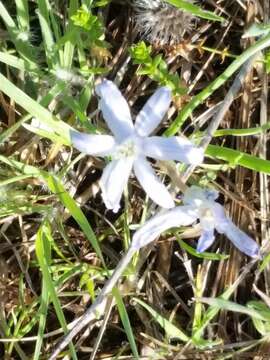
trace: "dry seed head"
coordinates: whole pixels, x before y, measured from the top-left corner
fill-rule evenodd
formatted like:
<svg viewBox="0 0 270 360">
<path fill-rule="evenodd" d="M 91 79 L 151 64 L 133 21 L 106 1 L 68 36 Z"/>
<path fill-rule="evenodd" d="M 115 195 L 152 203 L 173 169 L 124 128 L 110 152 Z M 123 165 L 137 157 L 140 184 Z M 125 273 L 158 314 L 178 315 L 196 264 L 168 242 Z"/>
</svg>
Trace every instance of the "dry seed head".
<svg viewBox="0 0 270 360">
<path fill-rule="evenodd" d="M 63 68 L 57 68 L 55 72 L 55 74 L 56 78 L 67 83 L 69 83 L 74 86 L 83 86 L 86 84 L 86 80 L 80 75 L 77 74 L 71 70 L 70 70 Z"/>
<path fill-rule="evenodd" d="M 134 0 L 133 2 L 136 14 L 135 17 L 136 25 L 138 32 L 144 36 L 149 42 L 161 45 L 171 45 L 179 43 L 182 39 L 185 33 L 190 32 L 194 24 L 195 16 L 181 10 L 169 4 L 163 0 Z M 189 2 L 193 2 L 193 0 L 189 0 Z"/>
</svg>

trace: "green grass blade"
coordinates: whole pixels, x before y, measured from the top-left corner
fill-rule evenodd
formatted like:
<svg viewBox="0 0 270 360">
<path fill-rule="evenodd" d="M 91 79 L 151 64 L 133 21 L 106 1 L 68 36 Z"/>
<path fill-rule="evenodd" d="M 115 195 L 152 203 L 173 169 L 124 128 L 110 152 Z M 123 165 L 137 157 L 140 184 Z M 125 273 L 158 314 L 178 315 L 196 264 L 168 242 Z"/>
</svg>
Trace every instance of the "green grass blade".
<svg viewBox="0 0 270 360">
<path fill-rule="evenodd" d="M 97 239 L 87 219 L 83 213 L 80 208 L 67 192 L 65 190 L 62 184 L 53 176 L 49 176 L 46 180 L 48 186 L 53 193 L 57 194 L 60 200 L 63 204 L 69 211 L 72 216 L 76 221 L 83 231 L 90 243 L 93 247 L 97 254 L 104 263 L 102 253 Z"/>
<path fill-rule="evenodd" d="M 204 329 L 208 326 L 210 322 L 218 313 L 220 311 L 218 307 L 216 307 L 210 306 L 205 312 L 203 315 L 200 328 L 193 334 L 192 341 L 196 344 L 204 344 L 204 340 L 200 338 L 203 335 Z M 218 299 L 227 300 L 231 297 L 238 286 L 240 282 L 240 278 L 250 270 L 250 267 L 247 267 L 245 270 L 235 282 L 218 297 Z"/>
<path fill-rule="evenodd" d="M 3 181 L 0 181 L 0 187 L 3 186 L 5 186 L 15 182 L 20 181 L 25 179 L 30 178 L 33 176 L 31 175 L 20 175 L 16 176 L 13 176 L 13 177 Z"/>
<path fill-rule="evenodd" d="M 136 343 L 133 332 L 125 306 L 120 293 L 118 289 L 114 288 L 112 292 L 115 298 L 119 313 L 120 317 L 126 333 L 134 358 L 135 359 L 140 359 L 136 344 Z"/>
<path fill-rule="evenodd" d="M 11 336 L 10 335 L 10 327 L 8 323 L 7 324 L 6 319 L 3 315 L 3 311 L 1 309 L 0 314 L 0 328 L 2 333 L 7 337 Z M 18 354 L 21 360 L 29 360 L 25 353 L 24 352 L 21 348 L 19 344 L 15 343 L 14 346 L 14 347 Z"/>
<path fill-rule="evenodd" d="M 73 42 L 69 40 L 65 43 L 64 50 L 64 54 L 63 59 L 64 63 L 61 65 L 65 68 L 70 69 L 72 65 L 75 46 Z M 79 0 L 70 0 L 69 9 L 68 16 L 69 14 L 69 22 L 66 31 L 66 33 L 71 32 L 74 27 L 73 23 L 71 19 L 71 16 L 74 15 L 79 6 L 78 1 Z"/>
<path fill-rule="evenodd" d="M 24 174 L 43 179 L 47 184 L 51 192 L 57 195 L 62 203 L 69 211 L 72 216 L 78 224 L 82 230 L 99 257 L 103 262 L 105 264 L 99 244 L 97 239 L 87 219 L 80 208 L 66 190 L 62 184 L 58 179 L 47 172 L 39 169 L 33 166 L 22 163 L 4 156 L 0 155 L 0 161 L 20 171 Z"/>
<path fill-rule="evenodd" d="M 45 50 L 47 59 L 47 62 L 50 68 L 52 68 L 56 67 L 59 63 L 59 59 L 57 55 L 52 28 L 51 30 L 51 25 L 49 11 L 52 9 L 48 0 L 38 0 L 38 12 L 37 12 L 40 24 L 41 31 L 42 33 Z"/>
<path fill-rule="evenodd" d="M 37 339 L 35 347 L 34 355 L 33 356 L 33 360 L 39 360 L 40 358 L 41 349 L 43 341 L 44 332 L 45 330 L 46 320 L 49 302 L 49 293 L 46 281 L 43 278 L 42 284 L 41 303 L 39 311 L 39 326 L 37 335 Z"/>
<path fill-rule="evenodd" d="M 252 317 L 252 322 L 256 329 L 261 335 L 266 336 L 270 334 L 270 323 L 269 318 L 270 310 L 268 306 L 264 303 L 260 301 L 250 301 L 247 303 L 247 307 L 253 309 L 257 310 L 264 318 L 265 316 L 265 320 L 261 320 L 254 317 Z M 266 314 L 266 316 L 263 315 Z"/>
<path fill-rule="evenodd" d="M 12 99 L 23 108 L 30 114 L 38 119 L 46 125 L 53 129 L 58 137 L 60 142 L 68 146 L 71 143 L 70 138 L 70 131 L 72 128 L 68 125 L 54 116 L 46 109 L 37 102 L 24 93 L 24 92 L 17 87 L 4 76 L 0 73 L 0 90 Z"/>
<path fill-rule="evenodd" d="M 30 26 L 29 25 L 30 21 L 29 17 L 29 13 L 28 0 L 15 0 L 16 4 L 17 14 L 17 19 L 20 30 L 21 29 L 25 31 L 25 30 L 29 30 Z"/>
<path fill-rule="evenodd" d="M 195 108 L 199 105 L 211 95 L 216 90 L 228 80 L 245 62 L 257 53 L 262 50 L 270 46 L 270 35 L 268 35 L 259 40 L 251 46 L 240 55 L 229 65 L 227 69 L 205 88 L 205 89 L 195 96 L 192 99 L 181 111 L 170 127 L 163 133 L 167 136 L 171 136 L 176 134 L 180 129 L 185 120 L 191 115 Z"/>
<path fill-rule="evenodd" d="M 162 316 L 151 307 L 147 304 L 141 300 L 137 298 L 132 298 L 135 302 L 139 304 L 147 310 L 151 315 L 159 324 L 164 330 L 167 336 L 171 338 L 178 338 L 184 342 L 186 343 L 190 340 L 189 338 L 184 332 L 174 325 L 172 323 Z"/>
<path fill-rule="evenodd" d="M 29 120 L 29 118 L 31 117 L 27 116 L 18 121 L 17 122 L 2 133 L 0 135 L 0 144 L 7 140 L 10 136 L 12 136 L 14 132 L 16 132 L 19 128 L 25 121 Z"/>
<path fill-rule="evenodd" d="M 52 302 L 54 306 L 58 319 L 65 333 L 68 331 L 66 322 L 63 311 L 62 312 L 61 304 L 56 293 L 55 286 L 50 273 L 51 253 L 50 245 L 51 241 L 51 231 L 48 223 L 43 223 L 39 229 L 37 234 L 36 243 L 36 253 L 39 265 L 47 288 Z M 72 343 L 69 346 L 73 360 L 77 360 L 75 349 Z"/>
<path fill-rule="evenodd" d="M 229 135 L 234 136 L 248 136 L 261 134 L 265 132 L 270 129 L 270 122 L 268 122 L 264 124 L 264 125 L 256 127 L 243 129 L 225 129 L 217 130 L 214 135 L 214 137 L 227 136 Z"/>
<path fill-rule="evenodd" d="M 12 33 L 13 33 L 14 29 L 17 29 L 17 26 L 7 10 L 6 10 L 5 6 L 4 6 L 2 1 L 0 1 L 0 15 L 7 28 L 8 31 Z"/>
<path fill-rule="evenodd" d="M 209 145 L 206 150 L 206 154 L 216 158 L 221 159 L 227 161 L 231 165 L 239 165 L 255 171 L 262 172 L 270 175 L 270 161 L 268 160 L 261 159 L 255 156 L 244 153 L 237 150 L 229 149 L 231 148 L 222 147 L 214 145 Z"/>
<path fill-rule="evenodd" d="M 4 24 L 5 24 L 8 32 L 17 50 L 20 54 L 27 62 L 28 63 L 30 68 L 33 69 L 38 69 L 33 54 L 33 50 L 28 42 L 23 41 L 17 36 L 19 35 L 21 30 L 18 29 L 17 26 L 3 4 L 2 0 L 1 2 L 0 0 L 0 19 L 1 17 Z"/>
<path fill-rule="evenodd" d="M 219 298 L 209 298 L 201 297 L 203 298 L 198 298 L 197 300 L 203 303 L 210 305 L 210 306 L 218 309 L 219 310 L 224 310 L 231 311 L 248 315 L 249 316 L 256 319 L 266 321 L 270 321 L 270 310 L 267 312 L 265 311 L 262 313 L 255 309 L 250 307 L 250 308 L 247 307 L 230 301 Z"/>
<path fill-rule="evenodd" d="M 15 68 L 21 71 L 29 70 L 29 68 L 26 63 L 25 60 L 19 58 L 15 56 L 4 52 L 0 52 L 0 62 L 1 62 L 7 65 Z"/>
<path fill-rule="evenodd" d="M 177 236 L 177 241 L 181 247 L 187 251 L 187 253 L 188 253 L 198 258 L 209 260 L 218 260 L 216 261 L 224 260 L 230 257 L 228 256 L 230 255 L 222 254 L 218 254 L 206 252 L 200 253 L 198 252 L 192 247 L 179 238 Z"/>
<path fill-rule="evenodd" d="M 206 19 L 212 21 L 216 21 L 223 22 L 225 19 L 223 17 L 219 16 L 212 12 L 203 10 L 198 6 L 189 2 L 181 0 L 166 0 L 166 2 L 189 13 L 190 13 L 195 16 Z"/>
</svg>

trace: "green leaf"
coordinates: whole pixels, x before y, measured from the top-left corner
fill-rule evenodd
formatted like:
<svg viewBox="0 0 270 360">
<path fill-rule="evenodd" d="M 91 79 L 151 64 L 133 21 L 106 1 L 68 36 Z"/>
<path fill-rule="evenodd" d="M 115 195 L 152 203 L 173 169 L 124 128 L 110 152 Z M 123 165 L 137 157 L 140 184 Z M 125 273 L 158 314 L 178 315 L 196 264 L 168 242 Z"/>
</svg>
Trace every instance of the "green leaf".
<svg viewBox="0 0 270 360">
<path fill-rule="evenodd" d="M 257 311 L 261 313 L 265 318 L 265 321 L 252 317 L 252 320 L 255 327 L 260 334 L 264 336 L 270 333 L 270 323 L 269 318 L 267 321 L 266 319 L 269 317 L 270 311 L 269 307 L 264 303 L 260 301 L 249 301 L 247 304 L 248 307 Z"/>
<path fill-rule="evenodd" d="M 236 312 L 248 315 L 249 316 L 256 319 L 266 321 L 270 321 L 270 311 L 266 312 L 259 311 L 254 308 L 249 307 L 238 304 L 231 301 L 226 300 L 219 298 L 207 298 L 204 297 L 196 299 L 196 300 L 209 305 L 212 307 L 222 310 L 224 310 Z"/>
<path fill-rule="evenodd" d="M 265 256 L 264 256 L 263 260 L 260 265 L 259 269 L 259 273 L 261 273 L 268 265 L 269 267 L 270 259 L 270 253 L 269 253 Z"/>
<path fill-rule="evenodd" d="M 81 28 L 85 31 L 86 31 L 88 36 L 90 40 L 94 42 L 97 40 L 104 34 L 104 30 L 103 25 L 98 17 L 92 14 L 85 5 L 82 5 L 80 9 L 79 8 L 75 14 L 71 16 L 71 20 L 72 20 L 74 25 Z"/>
<path fill-rule="evenodd" d="M 47 184 L 51 191 L 57 195 L 63 204 L 69 211 L 72 216 L 76 221 L 79 225 L 83 231 L 85 235 L 101 260 L 103 260 L 103 256 L 97 239 L 87 219 L 75 201 L 64 188 L 64 186 L 54 177 L 50 175 L 48 176 L 46 175 Z"/>
<path fill-rule="evenodd" d="M 209 145 L 206 150 L 206 154 L 216 158 L 221 159 L 227 161 L 231 165 L 239 165 L 255 171 L 261 172 L 265 173 L 270 174 L 270 161 L 268 160 L 261 159 L 255 156 L 244 153 L 237 150 L 229 149 L 231 148 L 222 147 L 214 145 Z"/>
<path fill-rule="evenodd" d="M 26 70 L 30 71 L 31 69 L 30 67 L 29 69 L 29 64 L 24 60 L 20 58 L 5 52 L 0 52 L 0 62 L 4 63 L 9 66 L 13 67 L 21 71 L 25 71 Z M 31 70 L 36 70 L 36 67 L 35 67 Z"/>
<path fill-rule="evenodd" d="M 59 63 L 59 58 L 57 53 L 56 50 L 50 18 L 49 11 L 51 10 L 50 7 L 48 0 L 38 0 L 38 8 L 37 13 L 39 21 L 43 39 L 43 47 L 44 45 L 47 61 L 47 62 L 50 68 L 56 67 Z"/>
<path fill-rule="evenodd" d="M 46 222 L 44 222 L 39 229 L 37 233 L 35 248 L 36 248 L 36 253 L 37 257 L 47 289 L 48 289 L 49 295 L 52 301 L 59 321 L 65 333 L 68 331 L 66 322 L 63 311 L 61 307 L 61 304 L 57 295 L 53 281 L 49 270 L 51 261 L 51 248 L 50 243 L 52 242 L 51 235 L 51 230 L 49 224 Z M 69 345 L 73 360 L 77 359 L 76 353 L 73 344 Z"/>
<path fill-rule="evenodd" d="M 267 74 L 269 74 L 270 72 L 270 51 L 267 51 L 265 54 L 265 66 Z"/>
<path fill-rule="evenodd" d="M 270 34 L 261 39 L 251 46 L 240 55 L 227 67 L 225 71 L 221 74 L 198 94 L 192 98 L 190 102 L 186 105 L 183 108 L 176 118 L 170 126 L 164 133 L 165 136 L 172 136 L 176 134 L 180 129 L 182 125 L 188 118 L 197 107 L 201 104 L 233 75 L 243 64 L 260 51 L 270 46 Z"/>
<path fill-rule="evenodd" d="M 42 346 L 44 333 L 45 329 L 47 313 L 48 309 L 49 301 L 49 293 L 48 289 L 47 284 L 44 278 L 43 278 L 42 282 L 42 286 L 41 301 L 39 312 L 39 324 L 37 336 L 37 340 L 35 345 L 35 349 L 33 357 L 33 360 L 39 360 Z"/>
<path fill-rule="evenodd" d="M 168 67 L 166 62 L 163 58 L 161 54 L 159 54 L 152 58 L 151 56 L 152 48 L 151 46 L 148 46 L 142 41 L 137 44 L 133 45 L 130 49 L 130 53 L 133 60 L 134 64 L 140 64 L 141 66 L 137 71 L 137 75 L 146 75 L 155 81 L 161 86 L 166 86 L 172 89 L 174 94 L 178 95 L 182 95 L 187 93 L 187 89 L 181 86 L 181 81 L 177 73 L 173 74 L 169 72 Z"/>
<path fill-rule="evenodd" d="M 74 40 L 74 37 L 73 39 L 65 42 L 64 46 L 64 50 L 62 59 L 61 64 L 65 69 L 69 69 L 72 67 L 74 52 L 75 47 L 76 43 Z M 66 29 L 66 33 L 72 33 L 74 28 L 74 25 L 71 19 L 71 18 L 76 12 L 78 8 L 78 0 L 70 0 L 68 10 L 68 15 L 69 19 L 68 20 L 68 24 Z"/>
<path fill-rule="evenodd" d="M 214 133 L 214 137 L 227 136 L 229 135 L 234 136 L 247 136 L 261 134 L 265 132 L 270 129 L 270 122 L 268 122 L 260 126 L 251 128 L 237 129 L 224 129 L 218 130 Z"/>
<path fill-rule="evenodd" d="M 148 47 L 144 41 L 140 41 L 139 43 L 132 46 L 131 47 L 129 50 L 130 53 L 133 59 L 135 64 L 139 64 L 148 62 L 150 61 L 151 62 L 152 61 L 151 56 L 152 48 L 150 44 Z"/>
<path fill-rule="evenodd" d="M 194 248 L 187 244 L 182 240 L 178 238 L 177 237 L 177 241 L 181 247 L 187 251 L 190 254 L 198 258 L 210 260 L 218 260 L 216 261 L 224 260 L 230 257 L 228 256 L 230 255 L 222 254 L 218 254 L 206 252 L 201 253 L 197 252 Z"/>
<path fill-rule="evenodd" d="M 17 14 L 17 18 L 18 24 L 20 29 L 24 31 L 29 30 L 29 25 L 30 21 L 29 16 L 29 11 L 28 0 L 15 0 L 16 4 Z"/>
<path fill-rule="evenodd" d="M 27 116 L 18 121 L 13 125 L 8 128 L 4 132 L 0 134 L 0 144 L 7 140 L 10 136 L 12 136 L 14 132 L 16 132 L 19 128 L 25 121 L 29 120 L 29 116 Z"/>
<path fill-rule="evenodd" d="M 37 102 L 31 98 L 16 86 L 4 76 L 0 73 L 0 90 L 12 99 L 34 117 L 36 117 L 39 121 L 43 122 L 46 126 L 50 127 L 60 143 L 67 145 L 70 145 L 70 131 L 72 128 L 67 124 L 53 116 L 50 112 Z"/>
<path fill-rule="evenodd" d="M 129 341 L 130 345 L 134 358 L 135 359 L 140 359 L 136 344 L 136 343 L 132 329 L 126 309 L 120 293 L 118 289 L 114 288 L 112 292 L 115 298 L 119 313 L 120 317 L 126 333 L 127 337 Z"/>
<path fill-rule="evenodd" d="M 169 338 L 178 338 L 184 342 L 188 342 L 190 339 L 184 332 L 174 325 L 172 323 L 157 312 L 151 307 L 147 304 L 141 300 L 137 298 L 132 298 L 135 302 L 139 304 L 143 307 L 151 314 L 155 321 L 159 323 L 159 324 L 164 330 L 166 334 Z"/>
<path fill-rule="evenodd" d="M 29 67 L 29 68 L 38 70 L 38 67 L 35 60 L 33 48 L 32 48 L 30 43 L 29 42 L 22 39 L 22 34 L 25 33 L 27 37 L 28 36 L 29 36 L 27 29 L 23 31 L 17 27 L 14 21 L 7 10 L 2 1 L 0 1 L 0 17 L 5 25 L 8 32 L 18 52 L 21 56 L 27 63 Z"/>
<path fill-rule="evenodd" d="M 198 6 L 189 2 L 181 0 L 164 0 L 168 3 L 178 8 L 194 15 L 208 20 L 215 21 L 223 22 L 225 19 L 222 17 L 217 15 L 210 11 L 207 11 L 203 10 Z"/>
<path fill-rule="evenodd" d="M 65 189 L 61 182 L 57 178 L 57 177 L 50 174 L 33 166 L 22 163 L 4 156 L 0 155 L 0 161 L 20 171 L 26 175 L 31 175 L 40 179 L 43 179 L 51 191 L 58 196 L 63 205 L 67 208 L 72 216 L 81 228 L 87 238 L 95 250 L 100 259 L 104 262 L 101 250 L 98 242 L 93 231 L 84 214 L 73 198 L 69 194 Z"/>
</svg>

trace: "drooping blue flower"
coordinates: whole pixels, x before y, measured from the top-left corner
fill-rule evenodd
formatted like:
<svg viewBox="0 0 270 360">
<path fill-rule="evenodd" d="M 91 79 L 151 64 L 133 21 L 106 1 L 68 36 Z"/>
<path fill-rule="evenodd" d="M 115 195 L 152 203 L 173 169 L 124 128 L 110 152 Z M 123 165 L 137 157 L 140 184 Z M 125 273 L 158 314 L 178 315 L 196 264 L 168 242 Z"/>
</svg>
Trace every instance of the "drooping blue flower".
<svg viewBox="0 0 270 360">
<path fill-rule="evenodd" d="M 133 236 L 132 245 L 137 250 L 146 245 L 152 241 L 163 232 L 173 227 L 186 226 L 193 224 L 196 220 L 200 221 L 202 231 L 197 246 L 197 252 L 203 252 L 209 248 L 213 243 L 215 239 L 214 229 L 221 234 L 224 234 L 240 251 L 253 258 L 259 257 L 260 253 L 258 244 L 250 237 L 236 226 L 226 214 L 223 206 L 216 202 L 219 193 L 215 190 L 205 189 L 195 186 L 191 186 L 184 194 L 183 202 L 184 206 L 178 206 L 173 209 L 166 211 L 155 216 L 145 223 Z"/>
<path fill-rule="evenodd" d="M 184 137 L 176 136 L 167 138 L 156 136 L 149 136 L 162 120 L 169 107 L 171 100 L 171 90 L 166 87 L 161 87 L 154 93 L 141 110 L 133 124 L 129 106 L 119 90 L 111 81 L 105 80 L 100 84 L 96 86 L 96 93 L 100 96 L 99 106 L 105 120 L 113 135 L 95 135 L 72 132 L 71 137 L 72 143 L 77 149 L 90 155 L 103 156 L 111 156 L 112 160 L 104 169 L 100 182 L 103 199 L 107 208 L 117 212 L 120 206 L 121 196 L 130 176 L 132 169 L 144 190 L 153 201 L 164 208 L 174 208 L 174 201 L 165 186 L 157 177 L 146 157 L 162 160 L 176 160 L 195 165 L 200 164 L 203 160 L 203 149 L 195 147 L 189 140 Z"/>
</svg>

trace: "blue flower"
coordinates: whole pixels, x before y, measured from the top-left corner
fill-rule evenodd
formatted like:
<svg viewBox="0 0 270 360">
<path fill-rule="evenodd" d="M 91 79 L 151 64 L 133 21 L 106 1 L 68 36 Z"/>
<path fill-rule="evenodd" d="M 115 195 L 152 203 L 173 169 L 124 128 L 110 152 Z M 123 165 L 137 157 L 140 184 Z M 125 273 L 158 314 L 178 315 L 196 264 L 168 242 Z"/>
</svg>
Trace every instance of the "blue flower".
<svg viewBox="0 0 270 360">
<path fill-rule="evenodd" d="M 173 227 L 186 226 L 193 224 L 196 220 L 200 220 L 201 230 L 201 235 L 198 241 L 197 248 L 197 252 L 203 252 L 209 248 L 213 243 L 215 239 L 214 229 L 221 234 L 226 235 L 239 250 L 249 256 L 255 258 L 260 256 L 259 247 L 255 241 L 236 226 L 229 217 L 227 217 L 223 206 L 216 202 L 218 196 L 218 192 L 214 190 L 204 189 L 196 186 L 192 186 L 185 192 L 183 200 L 184 205 L 176 207 L 168 211 L 166 211 L 155 216 L 148 221 L 134 234 L 131 246 L 137 250 L 146 245 L 152 241 L 163 232 Z"/>
<path fill-rule="evenodd" d="M 159 205 L 165 208 L 175 207 L 173 199 L 163 183 L 157 177 L 146 157 L 162 160 L 178 160 L 190 164 L 200 164 L 203 160 L 203 149 L 195 147 L 187 138 L 178 136 L 168 138 L 156 136 L 149 136 L 159 124 L 168 110 L 171 100 L 171 90 L 166 87 L 159 88 L 146 103 L 136 118 L 135 124 L 133 124 L 129 107 L 126 101 L 116 86 L 111 81 L 105 80 L 100 84 L 96 86 L 96 93 L 100 96 L 99 106 L 105 120 L 113 135 L 91 135 L 72 131 L 71 138 L 73 144 L 77 149 L 90 155 L 103 156 L 111 156 L 112 160 L 104 169 L 100 182 L 103 199 L 107 208 L 117 212 L 120 206 L 121 196 L 130 176 L 132 169 L 141 185 L 150 198 Z"/>
</svg>

